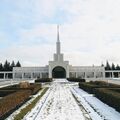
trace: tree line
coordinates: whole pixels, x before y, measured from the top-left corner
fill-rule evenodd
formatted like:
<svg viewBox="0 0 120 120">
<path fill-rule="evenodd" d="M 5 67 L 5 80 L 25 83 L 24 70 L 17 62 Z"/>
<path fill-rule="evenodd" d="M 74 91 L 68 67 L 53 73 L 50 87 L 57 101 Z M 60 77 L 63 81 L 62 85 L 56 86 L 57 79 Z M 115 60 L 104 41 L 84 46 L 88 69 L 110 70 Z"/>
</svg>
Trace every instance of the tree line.
<svg viewBox="0 0 120 120">
<path fill-rule="evenodd" d="M 13 67 L 21 67 L 21 65 L 19 61 L 15 63 L 13 60 L 11 63 L 6 60 L 4 64 L 0 63 L 0 71 L 12 71 L 13 69 Z"/>
<path fill-rule="evenodd" d="M 106 65 L 102 64 L 103 65 L 100 65 L 105 67 L 105 70 L 120 70 L 120 66 L 117 64 L 116 66 L 113 62 L 111 66 L 108 61 L 106 61 Z"/>
</svg>

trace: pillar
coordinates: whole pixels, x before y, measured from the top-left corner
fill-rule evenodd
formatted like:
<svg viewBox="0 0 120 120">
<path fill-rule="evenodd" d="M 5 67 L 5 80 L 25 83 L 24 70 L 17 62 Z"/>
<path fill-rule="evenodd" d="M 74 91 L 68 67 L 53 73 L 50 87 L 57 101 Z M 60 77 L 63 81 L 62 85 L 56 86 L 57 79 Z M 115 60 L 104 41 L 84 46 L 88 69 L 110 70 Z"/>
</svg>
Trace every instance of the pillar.
<svg viewBox="0 0 120 120">
<path fill-rule="evenodd" d="M 42 78 L 42 73 L 40 73 L 40 78 Z"/>
<path fill-rule="evenodd" d="M 105 72 L 103 72 L 103 78 L 105 78 Z"/>
<path fill-rule="evenodd" d="M 76 71 L 75 75 L 76 79 L 78 77 L 77 73 Z"/>
<path fill-rule="evenodd" d="M 8 73 L 6 73 L 6 77 L 8 80 Z"/>
<path fill-rule="evenodd" d="M 13 71 L 12 76 L 13 74 L 13 81 L 15 78 L 15 73 Z"/>
<path fill-rule="evenodd" d="M 94 72 L 94 78 L 96 78 L 96 72 Z"/>
<path fill-rule="evenodd" d="M 84 72 L 85 80 L 87 78 L 86 73 L 87 72 Z"/>
<path fill-rule="evenodd" d="M 22 79 L 24 79 L 24 73 L 22 73 Z"/>
<path fill-rule="evenodd" d="M 112 72 L 112 78 L 114 78 L 114 72 Z"/>
<path fill-rule="evenodd" d="M 3 79 L 7 78 L 6 77 L 6 73 L 4 73 L 4 78 Z"/>
<path fill-rule="evenodd" d="M 33 79 L 33 73 L 31 73 L 31 79 Z"/>
</svg>

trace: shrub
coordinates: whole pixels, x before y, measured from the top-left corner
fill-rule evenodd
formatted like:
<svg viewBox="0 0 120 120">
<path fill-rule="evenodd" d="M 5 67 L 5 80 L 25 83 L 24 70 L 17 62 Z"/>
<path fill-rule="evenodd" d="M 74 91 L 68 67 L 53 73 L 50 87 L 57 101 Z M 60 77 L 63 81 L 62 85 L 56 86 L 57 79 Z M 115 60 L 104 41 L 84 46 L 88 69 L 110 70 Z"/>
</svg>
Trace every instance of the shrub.
<svg viewBox="0 0 120 120">
<path fill-rule="evenodd" d="M 29 99 L 30 94 L 31 96 L 31 91 L 29 90 L 20 90 L 22 91 L 18 91 L 5 97 L 2 97 L 4 98 L 0 100 L 0 119 L 3 119 L 8 116 L 11 112 L 12 111 L 22 104 L 23 103 L 28 99 Z"/>
<path fill-rule="evenodd" d="M 95 89 L 94 94 L 95 92 L 96 97 L 97 97 L 104 102 L 112 107 L 113 107 L 118 111 L 120 112 L 120 93 L 114 91 L 110 89 L 100 88 L 99 89 Z"/>
<path fill-rule="evenodd" d="M 116 88 L 120 88 L 120 85 L 109 83 L 108 83 L 104 81 L 91 81 L 88 83 L 95 85 L 97 85 L 101 87 L 107 87 Z"/>
<path fill-rule="evenodd" d="M 113 107 L 118 111 L 120 112 L 120 85 L 110 84 L 105 83 L 107 82 L 96 81 L 95 82 L 83 83 L 79 83 L 79 87 L 86 91 L 90 93 L 95 94 L 96 98 L 97 97 L 104 102 L 112 107 Z"/>
<path fill-rule="evenodd" d="M 15 85 L 7 87 L 1 88 L 0 91 L 3 90 L 7 92 L 7 91 L 11 91 L 14 90 L 12 91 L 26 90 L 31 90 L 31 94 L 35 94 L 41 89 L 42 85 L 40 84 L 30 84 L 25 82 L 21 82 L 23 83 L 20 83 L 20 85 Z M 7 94 L 7 93 L 6 92 L 6 94 Z"/>
<path fill-rule="evenodd" d="M 34 81 L 37 83 L 41 82 L 40 83 L 48 82 L 52 82 L 52 78 L 39 78 Z"/>
<path fill-rule="evenodd" d="M 23 81 L 19 83 L 19 87 L 22 88 L 29 88 L 30 87 L 30 83 L 25 81 Z"/>
<path fill-rule="evenodd" d="M 85 82 L 85 79 L 79 78 L 67 78 L 68 81 L 73 82 Z"/>
<path fill-rule="evenodd" d="M 13 93 L 17 91 L 13 90 L 0 90 L 0 97 L 3 97 Z"/>
<path fill-rule="evenodd" d="M 95 82 L 91 81 L 87 83 L 79 83 L 79 87 L 88 92 L 93 94 L 94 93 L 94 89 L 97 88 L 120 88 L 120 85 L 112 84 L 111 83 L 109 84 L 105 82 L 101 81 L 93 81 Z"/>
<path fill-rule="evenodd" d="M 119 93 L 120 93 L 120 88 L 112 88 L 108 89 Z"/>
<path fill-rule="evenodd" d="M 42 87 L 42 85 L 40 84 L 35 84 L 31 85 L 28 89 L 32 90 L 31 91 L 31 94 L 36 94 Z"/>
<path fill-rule="evenodd" d="M 84 90 L 88 92 L 89 93 L 93 93 L 94 92 L 94 88 L 97 88 L 98 86 L 87 83 L 79 83 L 79 87 Z"/>
</svg>

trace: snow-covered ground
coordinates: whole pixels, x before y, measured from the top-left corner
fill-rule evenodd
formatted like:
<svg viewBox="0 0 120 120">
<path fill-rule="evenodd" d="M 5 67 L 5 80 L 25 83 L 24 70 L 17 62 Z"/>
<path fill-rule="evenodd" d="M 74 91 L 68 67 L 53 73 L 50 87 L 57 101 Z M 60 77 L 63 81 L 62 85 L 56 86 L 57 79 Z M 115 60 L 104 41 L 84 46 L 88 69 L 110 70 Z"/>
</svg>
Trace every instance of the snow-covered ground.
<svg viewBox="0 0 120 120">
<path fill-rule="evenodd" d="M 75 85 L 77 84 L 70 83 L 66 80 L 61 79 L 57 80 L 56 78 L 49 89 L 42 98 L 37 104 L 36 107 L 32 109 L 32 111 L 27 114 L 24 118 L 24 120 L 92 120 L 119 120 L 120 118 L 120 113 L 116 111 L 112 108 L 102 102 L 92 95 L 89 94 L 78 88 L 79 87 Z"/>
<path fill-rule="evenodd" d="M 37 112 L 37 108 L 32 110 L 34 111 L 31 112 L 31 113 L 26 116 L 25 115 L 25 120 L 34 120 L 32 119 L 37 120 L 85 120 L 84 116 L 83 115 L 82 111 L 81 111 L 79 106 L 75 100 L 70 90 L 69 85 L 61 83 L 62 82 L 57 82 L 55 81 L 52 85 L 50 89 L 46 94 L 46 99 L 41 100 L 37 105 L 38 107 L 39 105 L 39 103 L 41 107 L 41 105 L 41 101 L 43 103 L 42 108 L 41 110 L 39 106 L 37 115 L 35 111 L 36 110 Z M 66 82 L 65 80 L 64 82 Z M 35 113 L 35 117 L 34 115 Z"/>
<path fill-rule="evenodd" d="M 9 79 L 5 80 L 0 80 L 0 88 L 13 85 L 17 84 L 21 81 L 14 81 L 11 79 L 7 80 Z"/>
</svg>

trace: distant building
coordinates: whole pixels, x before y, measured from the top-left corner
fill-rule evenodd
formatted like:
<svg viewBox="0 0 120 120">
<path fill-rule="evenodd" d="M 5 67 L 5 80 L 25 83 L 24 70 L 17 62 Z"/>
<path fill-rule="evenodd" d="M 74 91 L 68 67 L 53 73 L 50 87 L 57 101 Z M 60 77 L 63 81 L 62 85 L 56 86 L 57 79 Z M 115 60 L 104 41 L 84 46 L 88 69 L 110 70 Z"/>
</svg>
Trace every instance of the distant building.
<svg viewBox="0 0 120 120">
<path fill-rule="evenodd" d="M 43 67 L 14 67 L 13 70 L 13 79 L 26 79 L 43 78 L 73 78 L 71 77 L 76 78 L 80 78 L 91 79 L 95 78 L 93 79 L 100 78 L 105 78 L 105 68 L 100 66 L 75 66 L 69 65 L 69 61 L 64 61 L 64 57 L 62 53 L 61 52 L 61 46 L 59 36 L 59 25 L 57 28 L 57 36 L 56 49 L 56 53 L 54 55 L 54 59 L 53 61 L 49 61 L 49 64 Z"/>
</svg>

